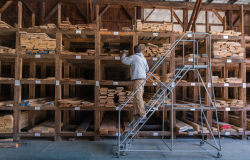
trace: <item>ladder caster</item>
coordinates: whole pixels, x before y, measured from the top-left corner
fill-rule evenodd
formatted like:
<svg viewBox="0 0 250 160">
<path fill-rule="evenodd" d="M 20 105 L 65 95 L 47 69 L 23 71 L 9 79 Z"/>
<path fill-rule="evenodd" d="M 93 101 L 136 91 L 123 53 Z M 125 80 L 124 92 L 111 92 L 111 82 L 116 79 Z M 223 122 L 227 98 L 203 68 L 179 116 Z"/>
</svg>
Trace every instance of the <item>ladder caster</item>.
<svg viewBox="0 0 250 160">
<path fill-rule="evenodd" d="M 221 158 L 222 156 L 221 152 L 218 152 L 217 157 L 217 158 Z"/>
<path fill-rule="evenodd" d="M 126 152 L 124 151 L 119 153 L 121 154 L 119 155 L 121 155 L 125 156 L 126 154 Z"/>
<path fill-rule="evenodd" d="M 200 141 L 200 146 L 203 146 L 204 145 L 204 141 Z"/>
</svg>

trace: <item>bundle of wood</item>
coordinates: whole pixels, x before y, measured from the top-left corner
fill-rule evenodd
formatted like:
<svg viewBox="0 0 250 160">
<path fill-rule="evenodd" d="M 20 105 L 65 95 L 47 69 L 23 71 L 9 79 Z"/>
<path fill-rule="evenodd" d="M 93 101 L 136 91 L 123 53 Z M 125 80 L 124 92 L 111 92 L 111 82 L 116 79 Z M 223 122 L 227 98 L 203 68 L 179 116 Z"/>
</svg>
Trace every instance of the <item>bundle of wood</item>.
<svg viewBox="0 0 250 160">
<path fill-rule="evenodd" d="M 2 101 L 0 102 L 0 106 L 2 106 L 13 107 L 14 105 L 13 106 L 14 102 L 15 101 Z"/>
<path fill-rule="evenodd" d="M 3 21 L 0 21 L 0 28 L 13 28 L 13 27 Z"/>
<path fill-rule="evenodd" d="M 212 76 L 213 83 L 224 83 L 224 78 L 220 78 L 217 76 Z"/>
<path fill-rule="evenodd" d="M 33 99 L 23 100 L 20 102 L 18 103 L 22 106 L 33 107 L 54 107 L 54 102 L 55 104 L 54 98 L 50 97 L 46 97 L 48 98 L 41 98 Z"/>
<path fill-rule="evenodd" d="M 189 125 L 193 127 L 196 131 L 200 133 L 201 131 L 202 133 L 202 126 L 198 124 L 187 119 L 183 118 L 179 116 L 176 117 L 176 118 Z M 208 128 L 203 126 L 203 133 L 209 133 L 208 129 L 206 129 Z"/>
<path fill-rule="evenodd" d="M 228 83 L 242 83 L 242 78 L 232 77 L 230 78 L 226 78 L 225 82 Z"/>
<path fill-rule="evenodd" d="M 28 131 L 30 133 L 51 133 L 55 132 L 55 121 L 54 119 L 50 119 L 46 121 L 33 128 Z M 61 128 L 63 125 L 63 123 L 61 123 Z"/>
<path fill-rule="evenodd" d="M 91 31 L 95 29 L 96 29 L 96 24 L 79 24 L 73 25 L 68 21 L 62 21 L 61 25 L 60 23 L 58 27 L 62 30 L 78 30 L 76 29 L 83 30 L 87 30 Z"/>
<path fill-rule="evenodd" d="M 108 88 L 100 88 L 100 102 L 99 106 L 101 107 L 105 107 L 105 105 L 107 101 L 107 96 L 108 92 L 107 94 Z"/>
<path fill-rule="evenodd" d="M 67 50 L 63 50 L 62 49 L 61 54 L 74 55 L 89 56 L 94 56 L 95 52 L 95 50 L 93 49 L 87 49 L 87 51 L 85 52 L 71 52 Z"/>
<path fill-rule="evenodd" d="M 100 31 L 108 31 L 108 29 L 101 28 Z"/>
<path fill-rule="evenodd" d="M 243 132 L 243 128 L 237 126 L 240 126 L 239 120 L 239 116 L 230 115 L 229 113 L 228 117 L 231 128 L 236 130 L 238 132 Z M 221 112 L 216 113 L 218 114 L 218 117 L 223 117 L 223 113 Z M 215 114 L 214 112 L 214 116 L 215 118 Z"/>
<path fill-rule="evenodd" d="M 106 97 L 107 103 L 106 101 L 105 107 L 116 107 L 115 103 L 114 103 L 115 89 L 108 89 L 107 92 L 107 99 Z"/>
<path fill-rule="evenodd" d="M 32 33 L 22 32 L 22 33 L 20 36 L 21 54 L 55 54 L 56 42 L 56 40 L 51 38 L 45 33 Z"/>
<path fill-rule="evenodd" d="M 195 131 L 195 130 L 192 126 L 185 123 L 177 119 L 176 120 L 176 132 L 179 134 L 196 134 L 199 132 Z"/>
<path fill-rule="evenodd" d="M 56 29 L 57 28 L 55 24 L 46 24 L 48 25 L 44 24 L 46 25 L 35 26 L 33 27 L 29 27 L 29 29 Z"/>
<path fill-rule="evenodd" d="M 6 53 L 11 54 L 15 54 L 16 50 L 8 47 L 2 46 L 0 46 L 0 53 Z"/>
<path fill-rule="evenodd" d="M 5 114 L 7 115 L 1 114 L 0 117 L 0 133 L 13 133 L 13 115 L 11 114 Z"/>
<path fill-rule="evenodd" d="M 61 107 L 93 107 L 96 105 L 93 102 L 93 100 L 86 98 L 85 99 L 78 97 L 74 98 L 71 98 L 59 100 L 60 106 Z"/>
<path fill-rule="evenodd" d="M 246 49 L 242 48 L 240 43 L 238 42 L 229 42 L 223 41 L 219 41 L 215 43 L 214 43 L 212 48 L 212 52 L 213 58 L 223 58 L 227 57 L 234 58 L 243 58 L 245 50 Z"/>
<path fill-rule="evenodd" d="M 27 127 L 28 125 L 28 111 L 25 111 L 21 112 L 20 120 L 21 122 L 20 126 L 21 125 L 20 127 L 21 129 Z"/>
<path fill-rule="evenodd" d="M 170 45 L 171 44 L 162 44 L 162 46 L 158 46 L 150 43 L 147 43 L 147 45 L 143 44 L 138 44 L 141 46 L 142 50 L 143 51 L 141 51 L 144 56 L 147 57 L 159 57 L 163 56 L 165 52 L 169 49 Z M 170 57 L 170 53 L 169 55 L 166 57 Z"/>
<path fill-rule="evenodd" d="M 233 36 L 241 36 L 242 33 L 240 32 L 236 32 L 233 30 L 226 30 L 220 33 L 213 31 L 208 32 L 212 35 L 220 35 Z"/>
<path fill-rule="evenodd" d="M 119 103 L 120 105 L 126 98 L 130 93 L 132 91 L 122 91 L 125 89 L 122 87 L 117 87 L 115 93 L 116 91 L 117 96 L 119 100 L 118 99 Z M 125 106 L 126 107 L 133 107 L 133 103 L 134 97 L 131 97 L 131 98 L 127 103 Z"/>
<path fill-rule="evenodd" d="M 110 114 L 105 114 L 102 120 L 102 122 L 99 130 L 100 134 L 116 133 L 118 131 L 117 124 L 117 120 L 115 116 L 111 114 L 109 115 Z"/>
<path fill-rule="evenodd" d="M 227 108 L 230 107 L 244 107 L 244 103 L 243 100 L 231 99 L 217 98 L 216 99 L 216 107 L 223 107 Z"/>
<path fill-rule="evenodd" d="M 172 31 L 173 30 L 172 27 L 172 23 L 167 23 L 165 22 L 161 24 L 162 23 L 142 23 L 142 21 L 140 20 L 136 20 L 137 24 L 136 22 L 137 31 L 153 32 L 157 32 L 164 33 L 168 31 Z"/>
<path fill-rule="evenodd" d="M 131 28 L 129 27 L 122 27 L 122 31 L 127 32 L 131 31 Z"/>
<path fill-rule="evenodd" d="M 225 132 L 236 131 L 235 129 L 232 129 L 231 125 L 227 123 L 223 122 L 218 122 L 219 128 L 221 132 Z M 217 127 L 217 123 L 215 119 L 212 120 L 212 125 L 213 127 Z"/>
</svg>

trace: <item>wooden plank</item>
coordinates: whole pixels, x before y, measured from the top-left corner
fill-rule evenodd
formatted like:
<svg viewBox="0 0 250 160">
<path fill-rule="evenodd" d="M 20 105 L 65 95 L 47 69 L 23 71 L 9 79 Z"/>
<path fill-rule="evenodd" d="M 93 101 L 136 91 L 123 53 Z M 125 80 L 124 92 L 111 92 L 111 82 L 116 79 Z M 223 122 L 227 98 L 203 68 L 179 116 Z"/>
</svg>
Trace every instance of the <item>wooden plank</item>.
<svg viewBox="0 0 250 160">
<path fill-rule="evenodd" d="M 227 25 L 226 16 L 224 16 L 223 19 L 223 31 L 225 31 L 227 27 L 225 26 Z"/>
<path fill-rule="evenodd" d="M 14 1 L 11 1 L 7 0 L 4 5 L 0 8 L 0 15 L 4 10 L 5 12 L 5 9 Z"/>
<path fill-rule="evenodd" d="M 206 13 L 206 32 L 208 33 L 210 31 L 209 24 L 209 15 L 207 10 Z"/>
<path fill-rule="evenodd" d="M 59 10 L 59 5 L 61 6 L 62 2 L 58 2 L 57 5 L 48 13 L 48 15 L 45 17 L 44 21 L 45 21 L 46 24 L 47 21 L 53 15 L 57 9 Z M 60 20 L 62 19 L 60 18 L 62 16 L 58 15 L 58 21 L 59 21 L 59 18 Z M 57 24 L 60 24 L 62 22 L 60 21 L 60 23 Z M 58 11 L 59 14 L 59 11 Z M 60 16 L 60 17 L 59 16 Z"/>
<path fill-rule="evenodd" d="M 18 1 L 18 28 L 22 28 L 22 2 L 20 1 Z"/>
<path fill-rule="evenodd" d="M 18 147 L 18 143 L 0 143 L 0 148 L 17 148 Z"/>
<path fill-rule="evenodd" d="M 185 8 L 183 10 L 183 32 L 186 32 L 186 30 L 188 26 L 188 10 L 189 9 Z"/>
<path fill-rule="evenodd" d="M 91 122 L 93 121 L 93 117 L 92 116 L 88 116 L 81 124 L 76 130 L 75 132 L 79 132 L 77 133 L 82 132 L 86 132 L 88 128 L 89 127 Z"/>
</svg>

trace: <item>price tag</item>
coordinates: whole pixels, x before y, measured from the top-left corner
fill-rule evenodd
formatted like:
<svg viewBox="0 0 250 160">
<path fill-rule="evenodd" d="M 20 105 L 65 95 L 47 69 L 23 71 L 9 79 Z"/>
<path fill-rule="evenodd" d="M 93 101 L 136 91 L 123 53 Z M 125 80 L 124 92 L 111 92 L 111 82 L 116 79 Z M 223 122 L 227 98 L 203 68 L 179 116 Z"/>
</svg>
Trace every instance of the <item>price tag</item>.
<svg viewBox="0 0 250 160">
<path fill-rule="evenodd" d="M 59 80 L 56 80 L 56 85 L 59 85 L 60 81 L 59 83 Z"/>
<path fill-rule="evenodd" d="M 76 30 L 76 34 L 81 34 L 81 30 Z"/>
<path fill-rule="evenodd" d="M 188 61 L 193 61 L 193 58 L 188 58 Z"/>
<path fill-rule="evenodd" d="M 120 56 L 115 56 L 115 60 L 120 60 Z"/>
<path fill-rule="evenodd" d="M 224 83 L 224 86 L 229 86 L 229 83 Z"/>
<path fill-rule="evenodd" d="M 243 83 L 243 88 L 246 88 L 246 83 Z"/>
<path fill-rule="evenodd" d="M 228 36 L 223 36 L 223 39 L 228 39 Z"/>
<path fill-rule="evenodd" d="M 81 81 L 76 81 L 76 84 L 81 84 Z"/>
<path fill-rule="evenodd" d="M 195 108 L 192 108 L 189 110 L 194 111 L 195 111 Z"/>
<path fill-rule="evenodd" d="M 114 32 L 114 35 L 119 35 L 119 32 Z"/>
<path fill-rule="evenodd" d="M 158 111 L 158 107 L 154 107 L 154 110 L 157 111 Z"/>
<path fill-rule="evenodd" d="M 40 55 L 35 55 L 35 58 L 40 58 Z"/>
<path fill-rule="evenodd" d="M 157 61 L 159 59 L 157 57 L 153 57 L 153 61 Z"/>
<path fill-rule="evenodd" d="M 116 110 L 119 110 L 121 108 L 117 107 L 116 106 Z"/>
<path fill-rule="evenodd" d="M 232 60 L 231 59 L 227 59 L 227 63 L 232 63 Z"/>
<path fill-rule="evenodd" d="M 37 84 L 40 84 L 41 82 L 42 81 L 38 80 L 34 82 Z"/>
<path fill-rule="evenodd" d="M 113 82 L 113 85 L 118 85 L 118 82 Z"/>
<path fill-rule="evenodd" d="M 15 86 L 20 86 L 20 80 L 15 80 Z"/>
<path fill-rule="evenodd" d="M 230 132 L 225 132 L 225 135 L 230 135 Z"/>
<path fill-rule="evenodd" d="M 77 136 L 82 136 L 82 133 L 77 133 Z"/>
<path fill-rule="evenodd" d="M 157 82 L 153 82 L 153 85 L 157 85 Z"/>
<path fill-rule="evenodd" d="M 40 110 L 40 107 L 35 107 L 35 110 Z"/>
<path fill-rule="evenodd" d="M 193 135 L 193 133 L 189 133 L 189 135 Z"/>
<path fill-rule="evenodd" d="M 96 86 L 99 86 L 99 81 L 96 81 Z"/>
<path fill-rule="evenodd" d="M 35 133 L 35 137 L 40 137 L 40 133 Z"/>
<path fill-rule="evenodd" d="M 81 59 L 81 56 L 76 56 L 76 59 Z"/>
<path fill-rule="evenodd" d="M 116 136 L 118 136 L 118 133 L 116 133 Z"/>
<path fill-rule="evenodd" d="M 158 33 L 153 33 L 153 36 L 158 36 Z"/>
<path fill-rule="evenodd" d="M 208 87 L 210 88 L 211 87 L 211 83 L 208 83 Z"/>
<path fill-rule="evenodd" d="M 158 136 L 158 133 L 153 133 L 153 136 Z"/>
<path fill-rule="evenodd" d="M 13 104 L 8 104 L 5 106 L 13 106 Z"/>
<path fill-rule="evenodd" d="M 195 86 L 195 83 L 191 83 L 191 86 Z"/>
<path fill-rule="evenodd" d="M 172 81 L 172 87 L 176 86 L 175 85 L 174 81 L 173 83 Z"/>
<path fill-rule="evenodd" d="M 187 37 L 192 37 L 192 34 L 187 34 Z"/>
<path fill-rule="evenodd" d="M 230 111 L 230 108 L 225 108 L 226 111 Z"/>
<path fill-rule="evenodd" d="M 80 107 L 75 107 L 75 110 L 80 110 Z"/>
</svg>

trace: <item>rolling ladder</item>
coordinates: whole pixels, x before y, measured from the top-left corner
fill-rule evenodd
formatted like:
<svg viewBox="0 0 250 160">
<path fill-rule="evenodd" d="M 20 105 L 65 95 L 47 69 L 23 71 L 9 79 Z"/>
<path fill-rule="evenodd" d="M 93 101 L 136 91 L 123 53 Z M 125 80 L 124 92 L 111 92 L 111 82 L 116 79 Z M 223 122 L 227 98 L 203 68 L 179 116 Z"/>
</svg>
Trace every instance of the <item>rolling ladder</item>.
<svg viewBox="0 0 250 160">
<path fill-rule="evenodd" d="M 211 36 L 207 33 L 185 33 L 179 38 L 181 39 L 176 40 L 164 54 L 156 63 L 153 67 L 147 74 L 146 78 L 142 84 L 137 89 L 132 91 L 120 105 L 119 107 L 118 132 L 117 152 L 118 158 L 121 154 L 125 155 L 127 151 L 128 152 L 133 151 L 173 152 L 179 152 L 174 150 L 173 149 L 173 109 L 184 109 L 173 106 L 181 106 L 182 104 L 173 104 L 173 98 L 171 98 L 171 106 L 165 104 L 165 100 L 167 100 L 169 96 L 173 97 L 173 91 L 178 84 L 186 74 L 190 71 L 197 71 L 198 79 L 199 91 L 199 95 L 200 101 L 199 108 L 201 112 L 201 119 L 202 127 L 203 129 L 203 117 L 206 122 L 208 126 L 209 130 L 212 135 L 215 145 L 212 144 L 204 140 L 204 134 L 202 129 L 202 140 L 200 142 L 201 146 L 207 143 L 215 148 L 217 153 L 217 157 L 222 157 L 221 150 L 220 134 L 219 130 L 217 112 L 215 104 L 214 90 L 212 80 L 212 73 L 211 76 L 211 85 L 213 94 L 213 98 L 209 95 L 208 90 L 199 72 L 199 69 L 206 69 L 210 66 L 210 73 L 211 71 L 211 48 L 210 46 L 209 61 L 209 65 L 200 65 L 198 61 L 198 43 L 208 37 L 211 45 Z M 150 118 L 162 105 L 163 107 L 162 140 L 168 148 L 170 150 L 132 150 L 131 148 L 133 139 L 135 136 Z M 120 133 L 121 111 L 130 100 L 135 94 L 138 90 L 138 89 L 149 79 L 159 88 L 150 99 L 145 106 L 145 112 L 146 119 L 133 119 L 132 121 L 125 129 L 122 133 Z M 183 65 L 176 68 L 167 79 L 165 82 L 161 82 L 158 78 L 153 75 L 154 71 L 158 68 L 179 42 L 183 42 Z M 171 148 L 164 139 L 164 107 L 171 107 Z M 204 112 L 202 111 L 205 109 L 215 109 L 217 125 L 219 140 L 219 144 L 217 143 L 210 126 L 209 126 Z M 191 65 L 185 65 L 184 60 L 184 43 L 188 41 L 193 42 L 193 56 L 196 54 L 197 58 L 193 57 L 193 64 Z M 201 104 L 201 100 L 200 85 L 199 80 L 200 78 L 205 89 L 212 104 L 212 107 Z M 199 40 L 195 40 L 195 36 L 197 35 L 206 35 Z M 185 36 L 194 38 L 192 40 L 188 39 L 184 39 Z M 150 78 L 153 77 L 157 82 Z M 194 105 L 192 104 L 184 104 L 187 105 Z M 192 152 L 198 152 L 197 150 Z"/>
</svg>

